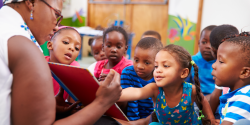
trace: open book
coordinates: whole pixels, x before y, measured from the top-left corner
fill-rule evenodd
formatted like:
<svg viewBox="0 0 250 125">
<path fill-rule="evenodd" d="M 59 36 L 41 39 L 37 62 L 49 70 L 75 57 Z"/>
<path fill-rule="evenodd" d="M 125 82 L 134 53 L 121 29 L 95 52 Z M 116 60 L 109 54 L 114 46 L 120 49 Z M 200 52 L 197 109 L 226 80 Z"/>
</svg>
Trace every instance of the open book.
<svg viewBox="0 0 250 125">
<path fill-rule="evenodd" d="M 85 106 L 91 103 L 96 97 L 96 91 L 98 90 L 99 84 L 99 83 L 93 75 L 86 69 L 78 67 L 56 63 L 54 63 L 48 62 L 53 77 L 75 101 L 81 101 L 81 103 Z M 119 119 L 129 121 L 125 114 L 120 109 L 117 104 L 115 104 L 109 108 L 105 114 L 105 115 Z"/>
</svg>

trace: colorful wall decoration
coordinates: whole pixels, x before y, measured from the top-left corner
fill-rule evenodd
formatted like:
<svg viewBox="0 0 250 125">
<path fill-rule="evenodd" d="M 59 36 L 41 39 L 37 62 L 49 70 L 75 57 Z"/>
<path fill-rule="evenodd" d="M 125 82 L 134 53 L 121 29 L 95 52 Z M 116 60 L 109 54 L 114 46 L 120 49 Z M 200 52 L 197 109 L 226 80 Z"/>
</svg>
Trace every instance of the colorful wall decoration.
<svg viewBox="0 0 250 125">
<path fill-rule="evenodd" d="M 63 4 L 63 8 L 62 13 L 64 17 L 61 23 L 63 25 L 77 27 L 85 26 L 86 24 L 87 7 L 87 0 L 65 0 Z"/>
<path fill-rule="evenodd" d="M 194 47 L 196 34 L 196 30 L 197 20 L 198 14 L 199 0 L 170 0 L 169 3 L 169 12 L 168 21 L 167 40 L 167 45 L 169 44 L 173 44 L 182 46 L 186 49 L 188 50 L 191 55 L 195 54 L 194 51 Z"/>
</svg>

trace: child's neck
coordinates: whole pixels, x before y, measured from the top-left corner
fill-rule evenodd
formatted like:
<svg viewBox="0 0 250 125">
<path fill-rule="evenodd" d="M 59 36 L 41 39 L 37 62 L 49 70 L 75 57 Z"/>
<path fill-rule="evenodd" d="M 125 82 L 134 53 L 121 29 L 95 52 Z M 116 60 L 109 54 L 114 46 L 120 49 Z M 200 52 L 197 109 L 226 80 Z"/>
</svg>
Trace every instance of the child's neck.
<svg viewBox="0 0 250 125">
<path fill-rule="evenodd" d="M 107 69 L 111 69 L 119 63 L 122 59 L 121 57 L 121 60 L 120 60 L 117 62 L 112 61 L 108 60 L 109 61 L 105 64 L 104 68 Z"/>
<path fill-rule="evenodd" d="M 164 90 L 165 95 L 170 97 L 179 93 L 180 93 L 180 90 L 182 93 L 183 84 L 182 86 L 183 81 L 179 82 L 177 82 L 167 86 L 163 87 L 163 92 Z"/>
<path fill-rule="evenodd" d="M 231 92 L 232 91 L 233 91 L 243 87 L 250 84 L 250 80 L 244 80 L 246 81 L 242 80 L 239 80 L 239 81 L 234 84 L 234 85 L 229 87 Z"/>
</svg>

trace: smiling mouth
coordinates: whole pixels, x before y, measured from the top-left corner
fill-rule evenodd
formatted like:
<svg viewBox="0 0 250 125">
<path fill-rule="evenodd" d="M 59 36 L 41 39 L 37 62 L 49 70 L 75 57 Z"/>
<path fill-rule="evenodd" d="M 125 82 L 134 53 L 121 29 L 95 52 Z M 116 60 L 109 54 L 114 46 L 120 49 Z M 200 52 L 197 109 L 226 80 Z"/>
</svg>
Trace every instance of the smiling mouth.
<svg viewBox="0 0 250 125">
<path fill-rule="evenodd" d="M 160 76 L 156 76 L 155 79 L 157 81 L 159 81 L 163 79 L 165 77 Z"/>
<path fill-rule="evenodd" d="M 72 58 L 72 54 L 70 53 L 68 53 L 64 55 L 67 60 L 70 60 Z"/>
</svg>

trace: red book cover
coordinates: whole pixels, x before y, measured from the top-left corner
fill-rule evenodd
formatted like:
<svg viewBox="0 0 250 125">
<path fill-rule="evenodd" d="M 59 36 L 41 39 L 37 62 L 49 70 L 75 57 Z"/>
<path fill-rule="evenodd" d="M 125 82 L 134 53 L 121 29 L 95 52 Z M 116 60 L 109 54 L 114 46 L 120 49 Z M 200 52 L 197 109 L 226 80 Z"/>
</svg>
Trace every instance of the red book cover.
<svg viewBox="0 0 250 125">
<path fill-rule="evenodd" d="M 96 96 L 96 92 L 99 86 L 99 83 L 93 75 L 86 69 L 78 67 L 56 63 L 53 63 L 49 62 L 49 67 L 50 67 L 53 78 L 60 84 L 75 101 L 79 100 L 85 106 L 89 104 L 94 100 Z M 111 117 L 117 118 L 122 120 L 129 121 L 127 117 L 125 115 L 117 105 L 118 104 L 115 104 L 109 108 L 105 114 Z"/>
</svg>

